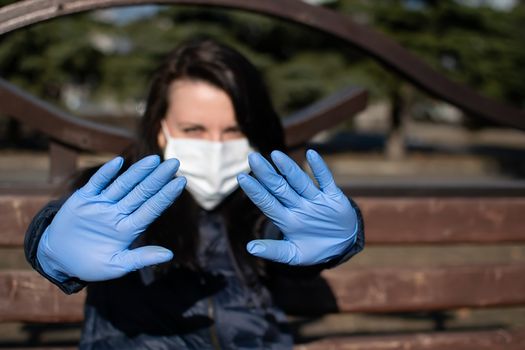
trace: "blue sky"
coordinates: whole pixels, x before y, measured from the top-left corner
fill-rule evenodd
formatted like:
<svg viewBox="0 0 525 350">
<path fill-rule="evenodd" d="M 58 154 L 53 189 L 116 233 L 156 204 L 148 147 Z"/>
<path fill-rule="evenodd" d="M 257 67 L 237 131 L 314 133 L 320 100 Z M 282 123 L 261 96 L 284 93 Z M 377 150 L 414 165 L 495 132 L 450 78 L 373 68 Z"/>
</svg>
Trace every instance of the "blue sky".
<svg viewBox="0 0 525 350">
<path fill-rule="evenodd" d="M 153 15 L 159 10 L 160 6 L 156 5 L 142 5 L 140 6 L 132 6 L 118 7 L 107 9 L 97 11 L 95 15 L 98 19 L 110 22 L 122 23 L 126 23 L 137 19 Z"/>
<path fill-rule="evenodd" d="M 143 5 L 139 6 L 134 6 L 118 7 L 97 11 L 96 17 L 102 20 L 119 23 L 125 23 L 136 19 L 154 15 L 161 7 L 157 5 Z M 517 0 L 455 0 L 458 2 L 470 6 L 478 6 L 485 5 L 490 6 L 496 9 L 506 11 L 512 9 L 516 4 Z M 418 7 L 418 3 L 422 2 L 419 0 L 406 0 L 407 5 L 414 7 Z M 302 0 L 312 4 L 335 1 L 338 0 Z"/>
</svg>

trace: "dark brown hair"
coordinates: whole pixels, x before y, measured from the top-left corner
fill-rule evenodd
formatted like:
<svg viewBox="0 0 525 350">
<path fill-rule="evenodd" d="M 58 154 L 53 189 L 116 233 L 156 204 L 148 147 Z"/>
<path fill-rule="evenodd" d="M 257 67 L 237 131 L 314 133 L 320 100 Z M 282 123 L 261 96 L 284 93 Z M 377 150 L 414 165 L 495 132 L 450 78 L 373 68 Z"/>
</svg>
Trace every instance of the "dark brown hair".
<svg viewBox="0 0 525 350">
<path fill-rule="evenodd" d="M 138 136 L 138 156 L 154 153 L 161 154 L 157 141 L 161 121 L 165 116 L 168 105 L 168 90 L 173 81 L 183 79 L 205 81 L 225 91 L 231 99 L 234 107 L 236 119 L 242 131 L 252 146 L 262 153 L 267 154 L 274 149 L 282 149 L 284 145 L 284 139 L 283 130 L 279 119 L 272 105 L 268 92 L 258 71 L 244 56 L 232 48 L 211 40 L 193 40 L 182 45 L 169 54 L 163 65 L 156 71 L 153 77 L 149 95 L 147 99 L 145 114 L 141 121 Z"/>
<path fill-rule="evenodd" d="M 225 91 L 231 99 L 234 107 L 236 119 L 241 130 L 248 139 L 252 147 L 267 157 L 271 151 L 277 149 L 285 151 L 284 134 L 280 120 L 272 105 L 268 92 L 258 71 L 244 56 L 230 47 L 211 40 L 195 40 L 184 43 L 167 56 L 165 61 L 154 74 L 146 104 L 146 109 L 138 130 L 137 143 L 126 159 L 128 165 L 149 154 L 163 155 L 157 141 L 161 125 L 161 121 L 165 116 L 168 105 L 168 90 L 173 81 L 184 79 L 203 81 L 211 84 Z M 196 258 L 198 230 L 197 225 L 199 208 L 186 190 L 150 227 L 144 235 L 145 243 L 161 245 L 174 251 L 175 257 L 171 264 L 178 264 L 194 269 L 199 267 Z M 241 263 L 247 261 L 254 267 L 254 262 L 245 251 L 245 244 L 256 236 L 256 224 L 262 215 L 239 188 L 227 198 L 215 209 L 224 217 L 234 255 Z"/>
</svg>

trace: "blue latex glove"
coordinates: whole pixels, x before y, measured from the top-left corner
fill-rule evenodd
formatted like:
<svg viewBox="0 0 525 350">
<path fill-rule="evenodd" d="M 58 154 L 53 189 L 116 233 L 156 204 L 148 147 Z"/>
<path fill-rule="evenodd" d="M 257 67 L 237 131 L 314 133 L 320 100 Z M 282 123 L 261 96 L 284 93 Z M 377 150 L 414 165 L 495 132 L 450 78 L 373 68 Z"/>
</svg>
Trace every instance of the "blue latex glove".
<svg viewBox="0 0 525 350">
<path fill-rule="evenodd" d="M 271 158 L 280 173 L 276 172 L 270 163 L 258 153 L 249 154 L 249 163 L 252 171 L 256 178 L 243 174 L 238 175 L 238 182 L 248 196 L 281 231 L 285 237 L 281 240 L 253 240 L 247 244 L 248 251 L 253 255 L 278 262 L 294 265 L 311 265 L 326 262 L 333 258 L 342 254 L 354 244 L 356 238 L 357 226 L 356 213 L 348 199 L 336 185 L 330 171 L 318 153 L 310 149 L 306 155 L 310 168 L 319 185 L 319 189 L 307 174 L 291 159 L 280 151 L 272 151 Z"/>
<path fill-rule="evenodd" d="M 134 164 L 125 172 L 113 181 L 123 163 L 123 159 L 118 157 L 106 163 L 92 176 L 87 184 L 75 192 L 63 205 L 45 231 L 38 246 L 37 259 L 46 273 L 61 282 L 73 276 L 85 281 L 99 281 L 117 278 L 129 272 L 147 266 L 169 261 L 174 256 L 170 250 L 157 246 L 147 246 L 129 250 L 129 246 L 148 226 L 156 218 L 180 195 L 186 183 L 183 177 L 173 178 L 179 166 L 178 160 L 171 159 L 161 163 L 159 156 L 148 156 Z"/>
</svg>

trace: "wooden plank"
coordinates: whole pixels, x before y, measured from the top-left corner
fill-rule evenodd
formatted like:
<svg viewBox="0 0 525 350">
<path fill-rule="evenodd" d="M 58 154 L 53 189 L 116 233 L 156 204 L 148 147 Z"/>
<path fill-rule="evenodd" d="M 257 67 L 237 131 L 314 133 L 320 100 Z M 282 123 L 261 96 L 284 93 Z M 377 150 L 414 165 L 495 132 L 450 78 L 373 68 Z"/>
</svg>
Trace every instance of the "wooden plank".
<svg viewBox="0 0 525 350">
<path fill-rule="evenodd" d="M 330 312 L 399 312 L 445 310 L 463 307 L 483 307 L 521 305 L 525 305 L 525 264 L 501 265 L 460 267 L 404 268 L 370 268 L 355 270 L 334 269 L 323 272 L 322 278 L 307 281 L 290 279 L 287 285 L 275 292 L 277 302 L 285 307 L 286 311 L 293 314 L 320 314 Z M 0 321 L 67 322 L 74 322 L 82 320 L 82 304 L 85 297 L 82 293 L 70 296 L 63 294 L 60 290 L 33 271 L 0 271 Z"/>
<path fill-rule="evenodd" d="M 429 198 L 355 198 L 363 214 L 365 224 L 366 244 L 405 244 L 438 243 L 442 244 L 463 243 L 487 243 L 525 242 L 525 198 L 493 198 L 489 197 L 455 198 L 431 197 Z"/>
<path fill-rule="evenodd" d="M 415 179 L 410 177 L 392 178 L 384 177 L 386 178 L 373 180 L 363 179 L 351 179 L 349 183 L 342 183 L 339 180 L 339 185 L 348 196 L 353 197 L 461 197 L 467 197 L 471 198 L 480 197 L 525 197 L 525 180 L 515 179 L 485 179 L 481 180 L 463 179 L 448 180 L 423 178 Z M 338 177 L 337 170 L 333 172 Z M 314 150 L 317 146 L 313 145 Z"/>
<path fill-rule="evenodd" d="M 24 235 L 29 224 L 34 216 L 50 199 L 48 195 L 0 195 L 0 246 L 19 246 L 23 245 Z"/>
<path fill-rule="evenodd" d="M 302 344 L 296 344 L 292 349 L 297 350 L 393 350 L 397 349 L 402 350 L 523 350 L 525 347 L 525 331 L 522 329 L 510 330 L 499 330 L 473 331 L 454 332 L 450 331 L 444 332 L 404 334 L 402 335 L 381 335 L 334 337 L 309 342 Z M 19 350 L 72 350 L 77 347 L 61 347 L 55 346 L 45 347 L 42 346 L 38 347 L 24 348 L 16 347 Z"/>
<path fill-rule="evenodd" d="M 78 347 L 66 346 L 53 346 L 45 347 L 47 346 L 29 347 L 20 347 L 16 346 L 11 348 L 2 347 L 2 350 L 74 350 L 78 349 Z"/>
<path fill-rule="evenodd" d="M 133 142 L 133 134 L 126 130 L 97 123 L 84 119 L 76 118 L 48 103 L 35 97 L 4 80 L 0 78 L 0 111 L 45 134 L 53 139 L 74 147 L 85 150 L 107 152 L 120 153 Z"/>
<path fill-rule="evenodd" d="M 54 285 L 45 279 L 36 272 L 24 270 L 25 271 L 0 271 L 0 322 L 20 321 L 25 322 L 78 322 L 83 320 L 83 305 L 85 297 L 85 293 L 83 292 L 71 295 L 66 295 Z"/>
<path fill-rule="evenodd" d="M 340 337 L 333 337 L 304 344 L 295 345 L 293 350 L 395 350 L 393 349 L 411 350 L 521 350 L 525 349 L 525 330 L 521 329 L 513 330 L 505 330 L 500 330 L 452 332 L 419 333 L 399 335 Z"/>
<path fill-rule="evenodd" d="M 50 166 L 49 181 L 53 183 L 62 184 L 66 182 L 75 172 L 77 169 L 77 159 L 79 154 L 78 150 L 74 148 L 53 140 L 51 140 L 49 147 Z"/>
<path fill-rule="evenodd" d="M 428 267 L 391 267 L 361 268 L 353 270 L 338 268 L 324 271 L 322 277 L 308 281 L 291 279 L 282 283 L 286 284 L 276 293 L 276 301 L 285 308 L 288 313 L 304 315 L 309 314 L 322 314 L 328 312 L 400 312 L 445 310 L 463 307 L 488 307 L 518 305 L 525 305 L 525 263 L 508 265 Z"/>
<path fill-rule="evenodd" d="M 0 196 L 13 195 L 29 196 L 40 195 L 45 195 L 51 197 L 53 194 L 60 193 L 60 190 L 63 186 L 63 184 L 55 184 L 45 181 L 47 179 L 42 179 L 42 181 L 36 182 L 32 182 L 29 186 L 27 183 L 14 181 L 4 181 L 0 182 Z"/>
<path fill-rule="evenodd" d="M 494 243 L 525 242 L 525 198 L 474 197 L 470 198 L 428 197 L 405 198 L 391 197 L 354 197 L 361 208 L 365 221 L 366 244 L 424 244 L 437 243 L 441 244 L 474 243 L 490 244 Z M 23 238 L 27 227 L 35 213 L 48 201 L 49 197 L 45 195 L 0 195 L 0 246 L 19 246 L 23 244 Z"/>
<path fill-rule="evenodd" d="M 283 120 L 283 125 L 286 135 L 286 143 L 288 147 L 293 148 L 301 145 L 307 142 L 314 136 L 320 132 L 334 127 L 365 109 L 368 102 L 368 94 L 365 90 L 358 88 L 346 88 L 320 101 L 289 116 Z"/>
<path fill-rule="evenodd" d="M 523 329 L 511 330 L 502 330 L 496 330 L 476 331 L 420 333 L 397 335 L 350 336 L 342 337 L 332 337 L 301 344 L 296 344 L 293 349 L 298 350 L 392 350 L 398 349 L 403 350 L 497 350 L 523 350 L 525 347 L 525 332 Z M 59 347 L 55 346 L 45 347 L 38 347 L 24 348 L 16 347 L 19 350 L 72 350 L 77 347 Z"/>
</svg>

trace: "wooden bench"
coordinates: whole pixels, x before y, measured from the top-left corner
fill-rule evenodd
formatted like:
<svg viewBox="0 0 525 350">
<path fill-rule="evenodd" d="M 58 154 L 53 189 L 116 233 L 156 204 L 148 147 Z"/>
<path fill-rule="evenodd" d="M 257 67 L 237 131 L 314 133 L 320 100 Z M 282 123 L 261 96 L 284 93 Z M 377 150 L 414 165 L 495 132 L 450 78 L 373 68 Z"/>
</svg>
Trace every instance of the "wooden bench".
<svg viewBox="0 0 525 350">
<path fill-rule="evenodd" d="M 498 264 L 450 266 L 389 266 L 358 268 L 349 263 L 338 268 L 322 273 L 323 283 L 318 280 L 290 284 L 287 296 L 283 301 L 291 313 L 318 315 L 326 313 L 363 313 L 433 312 L 463 308 L 480 308 L 525 305 L 525 264 Z M 497 244 L 507 242 L 523 242 L 525 198 L 501 197 L 451 198 L 424 197 L 356 197 L 365 217 L 368 245 L 426 244 L 447 245 L 462 243 Z M 0 272 L 0 322 L 81 322 L 84 293 L 67 296 L 32 270 L 9 270 Z M 519 349 L 525 348 L 525 330 L 491 329 L 479 331 L 449 332 L 445 331 L 383 336 L 347 336 L 330 337 L 299 345 L 298 349 Z M 28 221 L 39 207 L 46 203 L 49 197 L 44 195 L 0 195 L 1 228 L 0 245 L 4 247 L 16 247 L 22 245 L 23 233 Z"/>
<path fill-rule="evenodd" d="M 290 284 L 281 301 L 291 315 L 355 314 L 438 313 L 451 310 L 525 306 L 525 263 L 518 262 L 478 264 L 466 261 L 461 264 L 395 266 L 383 265 L 360 267 L 350 263 L 323 273 L 320 279 Z M 508 182 L 481 185 L 433 186 L 383 184 L 375 187 L 342 185 L 346 192 L 358 202 L 365 218 L 368 247 L 432 246 L 444 249 L 463 244 L 495 247 L 510 243 L 523 244 L 525 240 L 525 187 Z M 7 114 L 49 136 L 51 166 L 49 186 L 16 188 L 0 185 L 0 249 L 20 249 L 29 219 L 52 197 L 52 191 L 76 166 L 79 150 L 119 152 L 132 141 L 131 135 L 121 130 L 80 121 L 36 99 L 5 81 L 0 80 L 0 113 Z M 166 1 L 156 3 L 179 4 L 215 5 L 242 9 L 279 17 L 313 27 L 338 37 L 362 49 L 426 91 L 474 115 L 525 131 L 525 113 L 482 97 L 462 86 L 452 83 L 397 45 L 379 34 L 331 11 L 292 0 L 269 1 L 263 0 L 200 0 Z M 327 333 L 296 345 L 297 349 L 466 349 L 516 350 L 525 348 L 525 329 L 496 327 L 461 330 L 447 327 L 446 321 L 436 323 L 435 331 L 361 335 Z M 48 325 L 81 322 L 84 293 L 67 296 L 32 270 L 24 269 L 0 269 L 0 322 L 22 322 Z M 300 151 L 312 136 L 349 118 L 366 107 L 368 94 L 360 89 L 347 89 L 285 119 L 288 146 Z M 0 9 L 0 34 L 47 19 L 87 10 L 111 6 L 148 3 L 140 0 L 103 0 L 93 1 L 71 0 L 44 0 L 39 2 L 23 1 Z"/>
</svg>

